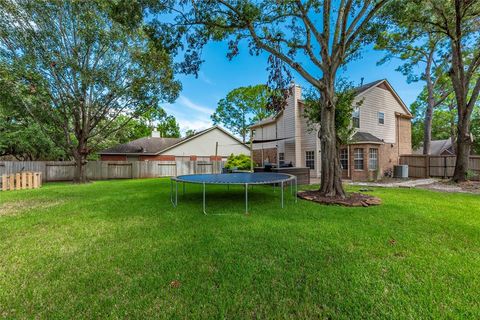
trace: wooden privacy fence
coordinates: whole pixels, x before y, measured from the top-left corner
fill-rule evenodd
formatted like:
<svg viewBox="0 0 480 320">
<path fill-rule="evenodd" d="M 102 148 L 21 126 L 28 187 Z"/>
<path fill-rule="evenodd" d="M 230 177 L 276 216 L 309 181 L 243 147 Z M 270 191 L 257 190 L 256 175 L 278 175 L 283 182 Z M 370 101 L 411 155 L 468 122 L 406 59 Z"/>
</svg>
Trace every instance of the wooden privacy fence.
<svg viewBox="0 0 480 320">
<path fill-rule="evenodd" d="M 2 185 L 1 190 L 4 191 L 16 190 L 29 189 L 35 189 L 41 187 L 42 183 L 41 175 L 42 176 L 41 172 L 25 172 L 11 174 L 3 174 L 1 179 Z"/>
<path fill-rule="evenodd" d="M 87 177 L 91 180 L 124 179 L 164 177 L 174 176 L 186 174 L 205 173 L 220 173 L 225 162 L 219 161 L 210 161 L 209 157 L 199 157 L 194 161 L 189 159 L 189 156 L 172 161 L 91 161 L 86 164 L 86 171 Z M 75 169 L 75 164 L 71 161 L 0 161 L 0 176 L 4 174 L 12 174 L 33 171 L 42 173 L 41 178 L 43 182 L 60 181 L 69 181 L 73 180 Z"/>
<path fill-rule="evenodd" d="M 400 164 L 409 165 L 409 177 L 414 178 L 426 178 L 431 177 L 450 178 L 453 176 L 456 162 L 456 156 L 442 155 L 443 156 L 420 155 L 400 155 Z M 470 156 L 469 163 L 469 169 L 468 171 L 470 175 L 468 178 L 472 180 L 480 180 L 480 156 Z"/>
</svg>

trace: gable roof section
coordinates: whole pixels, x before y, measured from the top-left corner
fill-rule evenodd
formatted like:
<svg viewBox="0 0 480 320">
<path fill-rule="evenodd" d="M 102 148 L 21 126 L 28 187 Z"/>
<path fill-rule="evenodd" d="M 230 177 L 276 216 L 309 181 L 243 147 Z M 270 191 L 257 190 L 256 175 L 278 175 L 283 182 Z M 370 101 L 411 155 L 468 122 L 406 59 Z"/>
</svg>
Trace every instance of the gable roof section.
<svg viewBox="0 0 480 320">
<path fill-rule="evenodd" d="M 397 114 L 397 116 L 404 116 L 407 118 L 412 118 L 413 116 L 410 111 L 406 105 L 388 81 L 387 79 L 380 79 L 354 88 L 357 96 L 363 94 L 376 87 L 384 87 L 383 89 L 390 91 L 394 97 L 399 103 L 404 110 L 405 115 Z M 283 110 L 275 115 L 259 121 L 249 127 L 254 128 L 262 126 L 267 124 L 274 123 L 278 117 L 283 111 Z M 300 103 L 304 103 L 303 100 L 299 100 Z"/>
<path fill-rule="evenodd" d="M 158 153 L 163 153 L 169 150 L 182 144 L 192 140 L 213 130 L 217 129 L 224 133 L 242 145 L 246 145 L 243 142 L 233 135 L 224 129 L 219 126 L 213 126 L 213 127 L 203 130 L 191 136 L 187 137 L 180 141 L 162 150 Z"/>
<path fill-rule="evenodd" d="M 380 139 L 372 134 L 365 132 L 360 132 L 358 131 L 352 136 L 350 144 L 359 144 L 366 143 L 381 144 L 385 143 Z"/>
<path fill-rule="evenodd" d="M 213 127 L 200 131 L 186 138 L 164 138 L 146 137 L 134 140 L 128 143 L 122 144 L 101 151 L 97 154 L 107 154 L 114 155 L 122 154 L 140 155 L 138 154 L 147 155 L 158 155 L 179 145 L 192 140 L 213 130 L 218 129 L 239 143 L 243 145 L 245 144 L 237 138 L 224 129 L 218 126 L 213 126 Z"/>
<path fill-rule="evenodd" d="M 283 112 L 283 110 L 281 110 L 274 115 L 266 118 L 255 123 L 248 128 L 254 128 L 259 127 L 267 124 L 274 123 Z"/>
<path fill-rule="evenodd" d="M 452 154 L 453 154 L 452 150 L 451 149 L 453 145 L 452 140 L 450 137 L 449 139 L 441 140 L 434 140 L 430 141 L 430 155 L 442 155 L 442 153 L 446 151 L 447 153 Z M 423 154 L 423 146 L 420 147 L 413 151 L 413 154 Z"/>
<path fill-rule="evenodd" d="M 181 138 L 170 138 L 148 137 L 138 139 L 134 140 L 127 143 L 117 145 L 113 147 L 100 151 L 99 154 L 139 154 L 152 155 L 156 154 L 166 148 L 177 143 L 183 139 Z"/>
<path fill-rule="evenodd" d="M 410 111 L 406 105 L 395 90 L 393 88 L 387 79 L 381 79 L 361 86 L 356 88 L 357 95 L 364 94 L 372 89 L 372 88 L 384 86 L 386 90 L 390 91 L 395 98 L 399 103 L 404 110 L 406 115 L 409 117 L 413 117 Z"/>
</svg>

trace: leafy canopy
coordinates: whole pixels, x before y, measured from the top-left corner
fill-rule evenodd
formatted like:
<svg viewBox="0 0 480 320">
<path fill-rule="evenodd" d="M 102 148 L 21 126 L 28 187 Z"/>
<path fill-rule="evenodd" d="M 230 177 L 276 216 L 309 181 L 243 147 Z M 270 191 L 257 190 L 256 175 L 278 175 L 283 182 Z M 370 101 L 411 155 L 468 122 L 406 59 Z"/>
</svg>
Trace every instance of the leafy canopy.
<svg viewBox="0 0 480 320">
<path fill-rule="evenodd" d="M 0 0 L 0 65 L 9 72 L 8 98 L 15 101 L 18 108 L 23 108 L 41 127 L 46 134 L 52 137 L 60 130 L 64 137 L 53 140 L 79 163 L 106 138 L 126 125 L 132 119 L 138 118 L 150 110 L 158 110 L 161 102 L 175 100 L 180 89 L 180 83 L 174 79 L 173 62 L 169 51 L 157 43 L 150 42 L 138 18 L 133 15 L 129 25 L 118 23 L 131 7 L 122 2 L 111 2 L 98 0 L 84 1 L 69 0 L 65 1 Z"/>
<path fill-rule="evenodd" d="M 211 118 L 214 124 L 221 124 L 234 133 L 240 135 L 245 143 L 248 130 L 252 124 L 273 114 L 275 110 L 267 107 L 269 102 L 270 95 L 270 91 L 266 85 L 257 85 L 255 86 L 250 86 L 237 88 L 229 92 L 225 98 L 220 100 L 214 114 L 212 114 Z"/>
</svg>

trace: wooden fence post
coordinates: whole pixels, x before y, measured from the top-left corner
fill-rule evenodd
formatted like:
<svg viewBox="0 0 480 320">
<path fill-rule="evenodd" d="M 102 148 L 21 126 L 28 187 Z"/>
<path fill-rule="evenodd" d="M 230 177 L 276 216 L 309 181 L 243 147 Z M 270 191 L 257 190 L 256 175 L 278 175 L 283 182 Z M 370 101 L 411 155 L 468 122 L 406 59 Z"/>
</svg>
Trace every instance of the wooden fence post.
<svg viewBox="0 0 480 320">
<path fill-rule="evenodd" d="M 425 173 L 426 177 L 424 178 L 430 178 L 430 157 L 429 155 L 425 155 Z"/>
<path fill-rule="evenodd" d="M 2 176 L 2 191 L 6 191 L 8 190 L 7 187 L 8 182 L 7 181 L 7 176 L 8 175 L 4 174 Z"/>
</svg>

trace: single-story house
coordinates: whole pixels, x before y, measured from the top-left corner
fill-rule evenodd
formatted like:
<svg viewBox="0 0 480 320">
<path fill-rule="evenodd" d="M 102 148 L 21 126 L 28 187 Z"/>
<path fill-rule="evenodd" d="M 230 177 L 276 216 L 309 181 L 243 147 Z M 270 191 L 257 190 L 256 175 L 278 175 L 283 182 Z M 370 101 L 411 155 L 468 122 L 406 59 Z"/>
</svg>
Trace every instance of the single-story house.
<svg viewBox="0 0 480 320">
<path fill-rule="evenodd" d="M 104 161 L 147 161 L 152 160 L 164 161 L 187 160 L 201 160 L 220 161 L 225 160 L 232 154 L 236 155 L 241 154 L 250 154 L 250 149 L 244 143 L 224 129 L 218 126 L 214 126 L 205 130 L 198 132 L 193 135 L 183 138 L 162 138 L 157 131 L 153 131 L 151 136 L 142 138 L 123 144 L 112 147 L 99 152 L 100 159 Z"/>
</svg>

